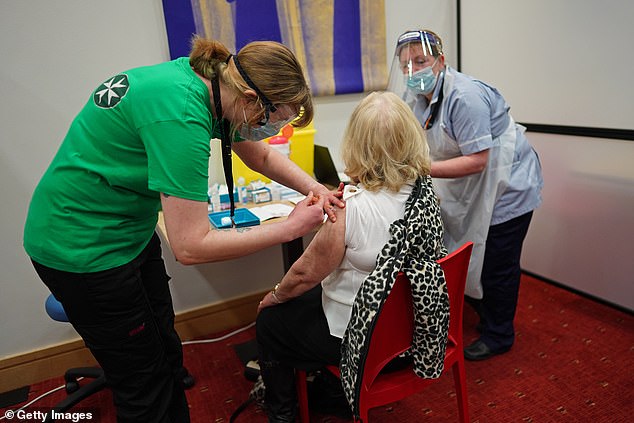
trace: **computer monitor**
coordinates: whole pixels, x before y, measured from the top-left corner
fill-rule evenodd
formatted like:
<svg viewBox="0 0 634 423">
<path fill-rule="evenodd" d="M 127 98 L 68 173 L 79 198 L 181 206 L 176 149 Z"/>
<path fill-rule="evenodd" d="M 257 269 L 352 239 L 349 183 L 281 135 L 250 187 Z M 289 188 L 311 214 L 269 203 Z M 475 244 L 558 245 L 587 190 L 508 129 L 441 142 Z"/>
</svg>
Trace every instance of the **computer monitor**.
<svg viewBox="0 0 634 423">
<path fill-rule="evenodd" d="M 340 176 L 335 166 L 328 148 L 324 146 L 314 145 L 314 172 L 316 180 L 320 183 L 334 187 L 338 187 L 341 181 Z"/>
</svg>

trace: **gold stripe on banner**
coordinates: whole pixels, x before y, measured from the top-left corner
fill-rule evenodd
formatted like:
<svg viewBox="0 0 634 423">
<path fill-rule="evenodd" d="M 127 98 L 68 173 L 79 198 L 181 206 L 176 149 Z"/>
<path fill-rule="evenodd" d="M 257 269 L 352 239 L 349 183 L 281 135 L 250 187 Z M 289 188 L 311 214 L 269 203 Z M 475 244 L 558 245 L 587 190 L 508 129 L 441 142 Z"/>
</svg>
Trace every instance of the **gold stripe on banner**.
<svg viewBox="0 0 634 423">
<path fill-rule="evenodd" d="M 384 0 L 360 0 L 360 10 L 361 18 L 360 22 L 361 34 L 362 71 L 364 86 L 364 91 L 385 90 L 388 77 L 387 70 L 385 24 L 385 9 Z"/>
<path fill-rule="evenodd" d="M 334 95 L 335 89 L 333 52 L 334 40 L 334 0 L 300 0 L 301 12 L 308 73 L 313 84 L 313 95 Z"/>
<path fill-rule="evenodd" d="M 299 0 L 276 0 L 278 15 L 278 19 L 283 43 L 293 51 L 304 70 L 309 84 L 310 84 L 310 76 L 308 73 L 308 67 L 304 42 L 303 30 L 301 23 L 301 16 Z"/>
<path fill-rule="evenodd" d="M 225 0 L 192 0 L 192 7 L 197 35 L 198 34 L 207 38 L 217 40 L 223 43 L 232 53 L 236 52 L 235 40 L 234 15 L 234 3 L 229 3 Z"/>
</svg>

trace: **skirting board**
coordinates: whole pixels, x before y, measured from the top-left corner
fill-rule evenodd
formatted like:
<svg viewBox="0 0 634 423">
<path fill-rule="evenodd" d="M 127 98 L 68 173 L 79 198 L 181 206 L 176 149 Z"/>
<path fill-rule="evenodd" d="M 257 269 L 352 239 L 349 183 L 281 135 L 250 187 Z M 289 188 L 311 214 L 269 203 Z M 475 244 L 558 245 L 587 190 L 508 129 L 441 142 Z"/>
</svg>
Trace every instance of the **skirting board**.
<svg viewBox="0 0 634 423">
<path fill-rule="evenodd" d="M 0 393 L 52 378 L 62 376 L 65 370 L 72 367 L 83 367 L 96 365 L 94 358 L 81 339 L 13 356 L 0 360 Z M 256 316 L 257 305 L 267 291 L 265 291 L 213 304 L 177 314 L 175 320 L 175 327 L 183 341 L 204 337 L 211 334 L 246 325 L 254 321 Z"/>
</svg>

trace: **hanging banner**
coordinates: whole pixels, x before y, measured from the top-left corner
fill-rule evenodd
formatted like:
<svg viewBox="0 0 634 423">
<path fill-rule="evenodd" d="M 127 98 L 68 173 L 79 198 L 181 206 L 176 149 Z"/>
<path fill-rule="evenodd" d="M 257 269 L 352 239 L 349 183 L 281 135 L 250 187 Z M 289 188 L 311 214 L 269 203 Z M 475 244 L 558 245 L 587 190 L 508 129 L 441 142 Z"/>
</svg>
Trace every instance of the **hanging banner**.
<svg viewBox="0 0 634 423">
<path fill-rule="evenodd" d="M 385 9 L 384 0 L 163 0 L 164 11 L 171 58 L 188 56 L 193 34 L 221 41 L 234 53 L 250 41 L 269 40 L 281 42 L 292 50 L 304 67 L 314 95 L 330 95 L 379 90 L 385 89 L 387 82 L 387 70 L 385 28 Z"/>
</svg>

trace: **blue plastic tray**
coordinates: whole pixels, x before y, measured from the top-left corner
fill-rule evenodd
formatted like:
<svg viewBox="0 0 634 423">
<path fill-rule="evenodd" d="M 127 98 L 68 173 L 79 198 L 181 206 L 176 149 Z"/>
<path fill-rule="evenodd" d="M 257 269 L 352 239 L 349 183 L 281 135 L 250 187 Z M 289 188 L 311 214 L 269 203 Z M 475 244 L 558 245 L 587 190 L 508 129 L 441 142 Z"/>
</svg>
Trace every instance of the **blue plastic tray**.
<svg viewBox="0 0 634 423">
<path fill-rule="evenodd" d="M 236 227 L 245 227 L 259 225 L 260 221 L 258 217 L 247 209 L 245 208 L 239 208 L 235 209 L 234 216 L 234 220 L 236 224 Z M 216 212 L 209 214 L 209 219 L 213 226 L 218 229 L 227 228 L 231 227 L 231 223 L 222 225 L 222 217 L 230 217 L 230 211 L 226 211 Z"/>
</svg>

